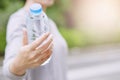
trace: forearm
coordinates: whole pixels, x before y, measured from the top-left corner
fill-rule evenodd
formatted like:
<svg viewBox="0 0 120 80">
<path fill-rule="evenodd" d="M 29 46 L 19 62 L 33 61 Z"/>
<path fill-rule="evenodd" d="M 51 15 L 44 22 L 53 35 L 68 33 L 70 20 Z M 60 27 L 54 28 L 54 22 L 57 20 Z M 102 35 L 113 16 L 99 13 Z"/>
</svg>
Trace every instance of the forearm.
<svg viewBox="0 0 120 80">
<path fill-rule="evenodd" d="M 7 46 L 6 46 L 6 50 L 5 50 L 5 58 L 4 57 L 3 71 L 5 76 L 9 78 L 10 80 L 23 80 L 24 79 L 24 76 L 26 76 L 26 75 L 19 76 L 15 74 L 17 72 L 15 71 L 15 73 L 14 72 L 13 70 L 12 71 L 10 70 L 10 65 L 11 65 L 15 58 L 19 50 L 19 48 L 21 47 L 20 44 L 18 44 L 18 42 L 15 42 L 15 41 L 19 41 L 19 38 L 14 39 L 13 42 L 11 42 L 10 44 L 7 44 Z M 16 69 L 17 70 L 17 68 L 14 67 L 13 69 Z M 14 46 L 17 45 L 17 47 Z M 19 65 L 19 62 L 18 62 Z M 14 42 L 14 43 L 13 43 Z"/>
<path fill-rule="evenodd" d="M 9 67 L 11 63 L 11 60 L 10 60 L 6 62 L 6 59 L 4 62 L 3 68 L 3 72 L 5 77 L 9 78 L 9 80 L 23 80 L 25 78 L 26 74 L 26 73 L 23 75 L 19 76 L 11 72 Z"/>
<path fill-rule="evenodd" d="M 13 61 L 9 66 L 9 68 L 10 72 L 18 76 L 23 76 L 25 74 L 26 70 L 23 66 L 19 66 L 18 62 L 17 64 L 16 61 Z"/>
</svg>

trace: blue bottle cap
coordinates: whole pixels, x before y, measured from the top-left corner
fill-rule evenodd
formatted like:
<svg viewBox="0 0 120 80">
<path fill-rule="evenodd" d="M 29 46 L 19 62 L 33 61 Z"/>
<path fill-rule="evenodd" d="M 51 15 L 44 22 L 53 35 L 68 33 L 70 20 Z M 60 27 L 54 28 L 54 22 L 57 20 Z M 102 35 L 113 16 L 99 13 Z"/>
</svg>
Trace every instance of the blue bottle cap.
<svg viewBox="0 0 120 80">
<path fill-rule="evenodd" d="M 30 8 L 30 13 L 34 15 L 39 15 L 42 11 L 42 6 L 39 4 L 37 3 L 35 3 L 31 5 Z"/>
</svg>

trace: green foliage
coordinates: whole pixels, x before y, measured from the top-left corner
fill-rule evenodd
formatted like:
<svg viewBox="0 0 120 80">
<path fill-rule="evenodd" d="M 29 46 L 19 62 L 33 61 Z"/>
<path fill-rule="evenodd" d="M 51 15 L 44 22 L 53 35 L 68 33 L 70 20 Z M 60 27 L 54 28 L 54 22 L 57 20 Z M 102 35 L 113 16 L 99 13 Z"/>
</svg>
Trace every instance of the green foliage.
<svg viewBox="0 0 120 80">
<path fill-rule="evenodd" d="M 0 9 L 2 9 L 2 10 L 6 8 L 7 2 L 6 0 L 1 0 L 0 3 Z"/>
<path fill-rule="evenodd" d="M 0 30 L 0 56 L 5 54 L 3 54 L 5 47 L 6 43 L 6 39 L 5 41 L 6 34 L 5 29 L 4 30 Z"/>
<path fill-rule="evenodd" d="M 68 45 L 70 48 L 75 47 L 84 47 L 88 44 L 87 43 L 86 39 L 82 33 L 74 29 L 70 29 L 63 27 L 59 27 L 59 30 L 64 38 L 65 38 L 68 44 Z"/>
<path fill-rule="evenodd" d="M 55 5 L 47 9 L 47 14 L 50 18 L 54 20 L 58 27 L 62 27 L 65 26 L 65 20 L 63 14 L 63 12 L 61 8 L 58 4 L 55 4 Z"/>
<path fill-rule="evenodd" d="M 1 0 L 0 3 L 0 10 L 6 10 L 4 9 L 8 8 L 8 6 L 17 2 L 19 3 L 20 2 L 20 3 L 26 1 L 24 0 L 18 0 L 20 1 L 17 0 Z"/>
</svg>

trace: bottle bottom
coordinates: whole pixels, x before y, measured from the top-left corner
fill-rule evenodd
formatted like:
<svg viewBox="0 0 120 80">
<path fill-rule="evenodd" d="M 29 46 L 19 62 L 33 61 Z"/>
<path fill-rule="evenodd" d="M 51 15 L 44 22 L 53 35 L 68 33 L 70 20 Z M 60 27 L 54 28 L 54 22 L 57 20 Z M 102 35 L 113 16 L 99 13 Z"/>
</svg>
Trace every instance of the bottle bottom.
<svg viewBox="0 0 120 80">
<path fill-rule="evenodd" d="M 49 63 L 51 59 L 51 58 L 52 57 L 48 58 L 45 62 L 40 65 L 43 66 Z"/>
</svg>

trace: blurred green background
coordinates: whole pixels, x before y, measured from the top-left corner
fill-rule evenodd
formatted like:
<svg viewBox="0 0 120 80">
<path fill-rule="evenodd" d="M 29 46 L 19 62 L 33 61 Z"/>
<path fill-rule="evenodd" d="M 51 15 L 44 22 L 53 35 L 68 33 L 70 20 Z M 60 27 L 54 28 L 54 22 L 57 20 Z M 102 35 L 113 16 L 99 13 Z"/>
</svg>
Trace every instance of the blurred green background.
<svg viewBox="0 0 120 80">
<path fill-rule="evenodd" d="M 57 25 L 60 32 L 66 40 L 68 44 L 69 48 L 78 47 L 82 47 L 86 45 L 87 43 L 88 42 L 84 40 L 84 36 L 78 31 L 66 25 L 65 14 L 65 12 L 67 8 L 69 5 L 69 0 L 56 0 L 54 5 L 53 6 L 48 8 L 47 11 L 47 15 L 55 21 Z M 0 5 L 0 56 L 3 56 L 4 55 L 4 51 L 6 43 L 6 28 L 8 20 L 10 15 L 16 11 L 24 5 L 24 1 L 26 0 L 1 0 Z M 78 38 L 78 33 L 80 33 L 79 36 Z"/>
</svg>

